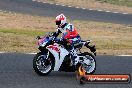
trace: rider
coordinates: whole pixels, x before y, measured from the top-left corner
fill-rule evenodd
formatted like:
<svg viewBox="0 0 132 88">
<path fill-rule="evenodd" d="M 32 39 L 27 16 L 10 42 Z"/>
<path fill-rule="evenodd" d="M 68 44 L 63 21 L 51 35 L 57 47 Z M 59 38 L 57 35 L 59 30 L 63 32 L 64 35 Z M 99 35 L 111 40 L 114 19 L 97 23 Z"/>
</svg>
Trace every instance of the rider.
<svg viewBox="0 0 132 88">
<path fill-rule="evenodd" d="M 69 39 L 69 43 L 73 46 L 72 47 L 70 50 L 71 58 L 72 56 L 73 65 L 76 65 L 78 63 L 79 59 L 78 55 L 77 54 L 75 49 L 74 51 L 74 43 L 78 43 L 81 39 L 80 36 L 77 31 L 72 24 L 66 22 L 66 16 L 65 18 L 64 14 L 61 14 L 57 16 L 55 21 L 57 26 L 57 33 L 59 31 L 64 34 L 62 36 L 59 40 L 61 41 L 65 39 Z"/>
</svg>

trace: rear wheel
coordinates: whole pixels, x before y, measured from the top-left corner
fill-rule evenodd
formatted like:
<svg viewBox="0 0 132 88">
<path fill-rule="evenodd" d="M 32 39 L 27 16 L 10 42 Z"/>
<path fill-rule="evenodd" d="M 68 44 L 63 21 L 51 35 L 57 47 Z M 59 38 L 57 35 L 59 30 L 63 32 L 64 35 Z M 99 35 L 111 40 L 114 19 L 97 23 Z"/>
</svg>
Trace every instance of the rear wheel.
<svg viewBox="0 0 132 88">
<path fill-rule="evenodd" d="M 36 73 L 42 76 L 46 76 L 47 75 L 53 70 L 54 64 L 52 60 L 51 59 L 50 55 L 48 54 L 37 53 L 33 60 L 33 67 Z"/>
<path fill-rule="evenodd" d="M 86 72 L 86 74 L 91 74 L 95 72 L 96 68 L 96 61 L 93 55 L 89 53 L 85 52 L 87 53 L 84 53 L 82 54 L 83 58 L 83 62 L 82 66 L 83 68 Z"/>
</svg>

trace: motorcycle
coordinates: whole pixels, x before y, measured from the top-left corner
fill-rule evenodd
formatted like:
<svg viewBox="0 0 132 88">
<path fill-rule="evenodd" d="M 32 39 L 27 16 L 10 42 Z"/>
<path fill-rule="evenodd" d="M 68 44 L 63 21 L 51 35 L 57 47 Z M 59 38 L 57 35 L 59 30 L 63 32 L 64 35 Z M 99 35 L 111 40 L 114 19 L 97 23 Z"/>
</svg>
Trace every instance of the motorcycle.
<svg viewBox="0 0 132 88">
<path fill-rule="evenodd" d="M 95 72 L 96 68 L 96 62 L 95 58 L 96 54 L 96 50 L 95 45 L 91 46 L 89 45 L 91 41 L 92 40 L 84 41 L 82 40 L 78 43 L 74 44 L 74 47 L 76 51 L 79 58 L 79 62 L 76 66 L 72 64 L 74 63 L 73 62 L 69 50 L 71 47 L 72 46 L 68 43 L 68 39 L 61 41 L 56 41 L 57 38 L 59 34 L 60 33 L 54 32 L 46 34 L 44 37 L 37 36 L 39 49 L 40 51 L 41 52 L 37 53 L 33 59 L 33 68 L 35 72 L 39 75 L 43 76 L 47 76 L 50 72 L 54 70 L 55 71 L 60 71 L 71 72 L 75 72 L 81 65 L 84 70 L 85 70 L 86 74 L 91 74 Z M 88 48 L 89 48 L 92 53 L 86 52 L 82 52 L 81 49 L 84 46 Z"/>
</svg>

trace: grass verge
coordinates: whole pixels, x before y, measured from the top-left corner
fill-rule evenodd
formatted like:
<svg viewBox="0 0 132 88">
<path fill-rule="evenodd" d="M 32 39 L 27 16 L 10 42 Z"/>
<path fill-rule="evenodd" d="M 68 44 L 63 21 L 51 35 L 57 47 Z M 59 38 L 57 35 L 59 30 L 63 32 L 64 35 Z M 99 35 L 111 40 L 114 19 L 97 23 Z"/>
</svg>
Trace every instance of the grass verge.
<svg viewBox="0 0 132 88">
<path fill-rule="evenodd" d="M 104 3 L 108 3 L 121 6 L 125 6 L 132 7 L 132 0 L 97 0 L 95 1 L 100 1 Z"/>
<path fill-rule="evenodd" d="M 16 14 L 17 15 L 6 13 L 0 13 L 0 51 L 9 52 L 18 52 L 25 53 L 34 52 L 38 52 L 36 42 L 37 42 L 36 39 L 35 39 L 37 35 L 42 35 L 47 32 L 50 31 L 56 31 L 54 30 L 56 27 L 54 22 L 54 18 L 46 17 L 32 16 L 28 15 Z M 116 55 L 119 54 L 132 54 L 132 25 L 127 25 L 117 24 L 98 22 L 85 21 L 75 20 L 68 20 L 73 24 L 74 24 L 81 36 L 83 40 L 91 39 L 93 40 L 93 44 L 95 44 L 97 48 L 97 53 L 100 54 Z M 86 48 L 82 49 L 87 51 L 87 49 Z"/>
<path fill-rule="evenodd" d="M 12 28 L 12 29 L 5 28 L 1 28 L 0 31 L 1 33 L 5 33 L 6 34 L 11 33 L 17 35 L 22 35 L 33 36 L 42 35 L 46 32 L 38 30 L 26 29 L 22 30 L 24 29 L 16 29 Z"/>
</svg>

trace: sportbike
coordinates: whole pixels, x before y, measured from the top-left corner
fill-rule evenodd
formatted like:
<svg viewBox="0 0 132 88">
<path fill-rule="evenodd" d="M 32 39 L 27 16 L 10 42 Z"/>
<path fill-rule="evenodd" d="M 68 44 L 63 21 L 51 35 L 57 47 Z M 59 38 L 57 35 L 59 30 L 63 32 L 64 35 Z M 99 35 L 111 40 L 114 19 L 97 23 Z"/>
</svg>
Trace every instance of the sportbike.
<svg viewBox="0 0 132 88">
<path fill-rule="evenodd" d="M 81 65 L 83 69 L 84 69 L 87 74 L 91 74 L 95 72 L 96 68 L 96 62 L 95 58 L 96 54 L 96 50 L 95 45 L 90 45 L 88 44 L 92 41 L 91 40 L 85 41 L 81 40 L 79 43 L 75 43 L 74 46 L 75 49 L 79 58 L 79 62 L 76 66 L 74 65 L 71 57 L 72 57 L 69 51 L 71 47 L 72 46 L 68 43 L 68 39 L 61 41 L 56 41 L 59 34 L 60 33 L 53 32 L 51 33 L 49 33 L 44 36 L 40 38 L 40 36 L 37 36 L 38 42 L 38 44 L 40 52 L 38 52 L 35 56 L 33 60 L 33 67 L 36 73 L 42 76 L 46 76 L 47 75 L 52 71 L 60 71 L 71 72 L 75 72 Z M 81 50 L 84 45 L 88 50 L 89 48 L 91 53 L 87 52 L 82 52 Z"/>
</svg>

